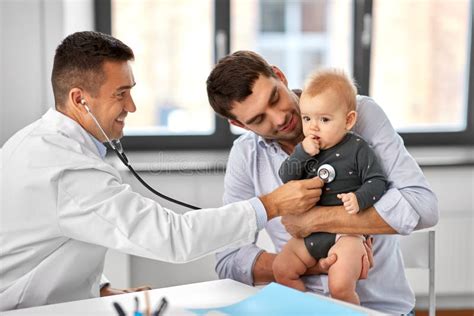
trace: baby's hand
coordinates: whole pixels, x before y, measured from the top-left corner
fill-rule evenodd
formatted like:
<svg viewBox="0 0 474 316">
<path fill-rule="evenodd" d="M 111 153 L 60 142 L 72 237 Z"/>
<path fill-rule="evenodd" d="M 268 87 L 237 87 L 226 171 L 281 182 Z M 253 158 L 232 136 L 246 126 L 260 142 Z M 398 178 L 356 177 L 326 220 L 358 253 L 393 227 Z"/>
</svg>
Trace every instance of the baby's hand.
<svg viewBox="0 0 474 316">
<path fill-rule="evenodd" d="M 343 202 L 344 207 L 349 214 L 355 214 L 359 212 L 359 207 L 356 195 L 355 194 L 351 192 L 352 193 L 342 194 L 338 194 L 337 197 L 338 198 Z"/>
<path fill-rule="evenodd" d="M 319 142 L 316 137 L 317 136 L 311 135 L 307 135 L 309 136 L 306 136 L 302 143 L 302 146 L 305 152 L 309 155 L 313 156 L 319 153 Z"/>
</svg>

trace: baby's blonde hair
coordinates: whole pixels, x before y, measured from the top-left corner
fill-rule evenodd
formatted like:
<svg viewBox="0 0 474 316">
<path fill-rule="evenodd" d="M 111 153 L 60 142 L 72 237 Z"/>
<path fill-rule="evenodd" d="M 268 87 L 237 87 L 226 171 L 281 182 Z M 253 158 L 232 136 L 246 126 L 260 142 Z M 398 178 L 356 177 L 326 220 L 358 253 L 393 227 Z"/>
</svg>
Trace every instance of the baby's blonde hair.
<svg viewBox="0 0 474 316">
<path fill-rule="evenodd" d="M 338 95 L 342 97 L 348 107 L 348 111 L 356 110 L 356 101 L 357 89 L 354 82 L 344 71 L 338 69 L 330 68 L 327 69 L 316 71 L 310 75 L 306 82 L 305 87 L 302 93 L 302 97 L 305 96 L 314 97 L 329 89 L 333 89 Z"/>
</svg>

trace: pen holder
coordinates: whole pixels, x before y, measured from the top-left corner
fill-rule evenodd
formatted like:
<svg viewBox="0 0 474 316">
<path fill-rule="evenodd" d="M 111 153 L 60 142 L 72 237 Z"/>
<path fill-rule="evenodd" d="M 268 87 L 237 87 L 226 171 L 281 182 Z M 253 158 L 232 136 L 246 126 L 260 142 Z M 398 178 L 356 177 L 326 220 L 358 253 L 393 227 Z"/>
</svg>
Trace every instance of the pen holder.
<svg viewBox="0 0 474 316">
<path fill-rule="evenodd" d="M 156 308 L 152 313 L 151 309 L 149 295 L 148 291 L 144 292 L 145 307 L 144 311 L 140 311 L 139 300 L 137 296 L 134 297 L 135 303 L 135 309 L 132 315 L 137 316 L 159 316 L 163 314 L 167 307 L 168 303 L 165 297 L 162 297 L 159 303 Z M 119 316 L 125 316 L 128 314 L 124 310 L 122 306 L 117 302 L 113 302 L 113 306 Z"/>
</svg>

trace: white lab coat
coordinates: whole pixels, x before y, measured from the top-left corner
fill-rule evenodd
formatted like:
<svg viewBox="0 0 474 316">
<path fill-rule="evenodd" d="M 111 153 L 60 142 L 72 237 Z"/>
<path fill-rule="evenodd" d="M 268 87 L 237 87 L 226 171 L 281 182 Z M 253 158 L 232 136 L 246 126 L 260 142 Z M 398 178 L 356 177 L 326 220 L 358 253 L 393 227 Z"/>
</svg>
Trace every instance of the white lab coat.
<svg viewBox="0 0 474 316">
<path fill-rule="evenodd" d="M 123 184 L 117 170 L 102 160 L 89 134 L 73 120 L 51 108 L 42 118 L 18 132 L 4 146 L 1 152 L 0 269 L 0 311 L 88 298 L 99 296 L 99 287 L 106 251 L 110 248 L 135 255 L 170 262 L 186 262 L 229 247 L 235 247 L 253 242 L 257 231 L 255 211 L 248 200 L 218 208 L 194 211 L 181 215 L 164 208 L 154 201 L 132 191 L 129 185 Z"/>
</svg>

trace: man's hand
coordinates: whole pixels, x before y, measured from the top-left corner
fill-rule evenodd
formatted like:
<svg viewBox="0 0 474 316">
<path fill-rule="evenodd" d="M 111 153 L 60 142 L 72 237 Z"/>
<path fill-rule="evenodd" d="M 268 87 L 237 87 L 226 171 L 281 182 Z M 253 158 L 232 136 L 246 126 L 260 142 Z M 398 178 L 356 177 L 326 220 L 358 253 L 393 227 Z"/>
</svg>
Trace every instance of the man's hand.
<svg viewBox="0 0 474 316">
<path fill-rule="evenodd" d="M 361 273 L 359 279 L 367 279 L 369 270 L 374 266 L 374 263 L 372 247 L 373 238 L 369 237 L 364 243 L 366 254 L 362 258 L 362 268 Z M 327 274 L 330 268 L 337 260 L 336 254 L 331 254 L 329 257 L 318 260 L 317 263 L 306 271 L 305 275 L 314 275 Z"/>
<path fill-rule="evenodd" d="M 372 248 L 373 244 L 373 237 L 368 237 L 364 243 L 365 249 L 367 254 L 362 257 L 362 268 L 361 273 L 359 279 L 366 279 L 368 276 L 369 269 L 373 267 L 374 265 L 374 261 Z"/>
<path fill-rule="evenodd" d="M 303 238 L 314 232 L 323 232 L 347 234 L 393 234 L 397 232 L 384 221 L 377 212 L 374 207 L 370 207 L 362 212 L 355 214 L 348 214 L 342 205 L 338 206 L 317 206 L 308 211 L 303 214 L 296 216 L 287 215 L 282 218 L 282 223 L 291 236 L 297 238 Z"/>
<path fill-rule="evenodd" d="M 284 226 L 286 230 L 292 237 L 297 238 L 302 238 L 306 237 L 316 231 L 313 231 L 313 228 L 309 221 L 313 216 L 307 213 L 299 215 L 289 215 L 283 216 L 281 221 Z"/>
<path fill-rule="evenodd" d="M 311 134 L 307 136 L 306 136 L 302 143 L 303 150 L 309 155 L 313 156 L 319 153 L 320 151 L 320 147 L 319 142 L 316 136 Z"/>
<path fill-rule="evenodd" d="M 356 195 L 352 192 L 348 193 L 338 194 L 337 197 L 339 199 L 343 202 L 343 205 L 346 210 L 349 214 L 354 214 L 358 213 L 360 209 L 359 206 Z"/>
<path fill-rule="evenodd" d="M 301 214 L 307 211 L 319 201 L 324 183 L 321 179 L 314 177 L 316 178 L 301 180 L 291 181 L 279 187 L 271 193 L 260 197 L 261 200 L 267 212 L 268 219 L 289 214 Z"/>
<path fill-rule="evenodd" d="M 317 260 L 316 264 L 312 267 L 308 269 L 304 275 L 314 275 L 327 274 L 329 270 L 329 269 L 337 260 L 337 255 L 335 254 L 331 254 L 330 256 L 326 258 L 322 258 L 319 260 Z"/>
<path fill-rule="evenodd" d="M 113 288 L 109 285 L 105 285 L 107 286 L 102 287 L 100 291 L 100 296 L 107 296 L 123 294 L 142 291 L 151 290 L 151 287 L 147 286 L 142 286 L 133 288 L 121 289 L 117 289 Z"/>
</svg>

